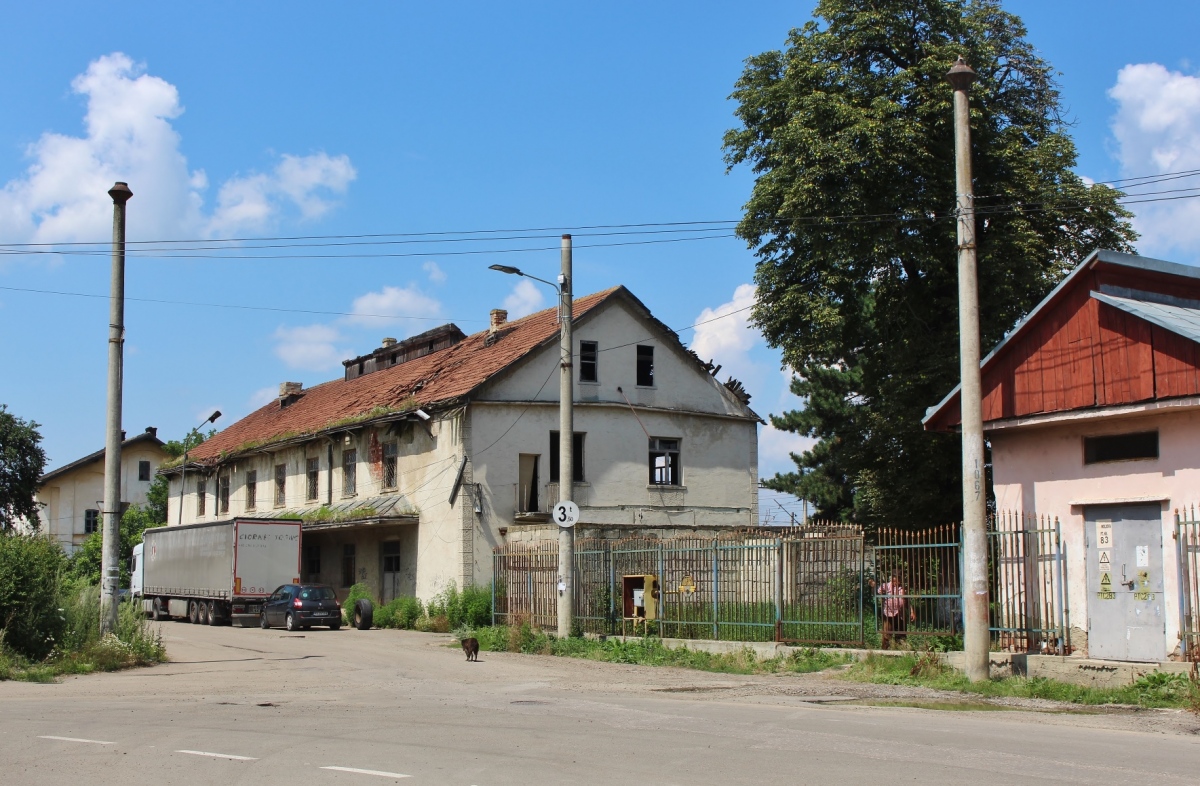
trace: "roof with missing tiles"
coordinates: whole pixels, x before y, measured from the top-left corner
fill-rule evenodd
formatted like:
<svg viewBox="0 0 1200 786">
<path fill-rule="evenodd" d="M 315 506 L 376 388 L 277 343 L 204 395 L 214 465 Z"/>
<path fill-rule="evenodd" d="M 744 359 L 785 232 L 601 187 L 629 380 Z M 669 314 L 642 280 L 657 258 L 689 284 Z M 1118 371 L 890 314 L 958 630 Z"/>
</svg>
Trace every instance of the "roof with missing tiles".
<svg viewBox="0 0 1200 786">
<path fill-rule="evenodd" d="M 276 399 L 225 429 L 189 452 L 189 462 L 212 465 L 228 457 L 267 445 L 312 435 L 354 423 L 379 420 L 416 409 L 454 406 L 469 394 L 540 347 L 558 342 L 559 332 L 555 309 L 547 309 L 505 324 L 498 340 L 488 342 L 489 330 L 474 333 L 452 347 L 350 380 L 338 379 L 307 388 L 284 407 Z M 616 297 L 627 301 L 676 341 L 675 333 L 652 317 L 643 304 L 622 285 L 574 300 L 573 317 L 581 321 L 593 310 Z"/>
</svg>

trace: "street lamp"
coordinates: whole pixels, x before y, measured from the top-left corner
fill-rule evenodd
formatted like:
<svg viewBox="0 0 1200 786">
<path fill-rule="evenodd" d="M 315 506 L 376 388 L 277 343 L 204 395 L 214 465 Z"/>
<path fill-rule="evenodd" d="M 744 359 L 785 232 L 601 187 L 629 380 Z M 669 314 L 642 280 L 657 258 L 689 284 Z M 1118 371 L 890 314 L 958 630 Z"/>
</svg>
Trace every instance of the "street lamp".
<svg viewBox="0 0 1200 786">
<path fill-rule="evenodd" d="M 215 422 L 222 414 L 218 409 L 204 421 L 185 435 L 184 444 L 185 449 L 184 451 L 181 466 L 181 487 L 179 505 L 179 511 L 177 520 L 178 524 L 182 524 L 186 475 L 186 467 L 188 456 L 190 449 L 188 442 L 191 435 L 198 432 L 204 426 Z"/>
<path fill-rule="evenodd" d="M 557 284 L 528 274 L 515 267 L 496 264 L 488 267 L 498 272 L 530 278 L 553 287 L 559 295 L 560 347 L 560 419 L 559 442 L 559 502 L 571 502 L 573 494 L 573 427 L 572 314 L 572 236 L 564 233 L 561 239 L 561 271 Z M 573 572 L 573 527 L 559 527 L 559 575 L 558 636 L 569 637 L 573 624 L 574 580 Z"/>
</svg>

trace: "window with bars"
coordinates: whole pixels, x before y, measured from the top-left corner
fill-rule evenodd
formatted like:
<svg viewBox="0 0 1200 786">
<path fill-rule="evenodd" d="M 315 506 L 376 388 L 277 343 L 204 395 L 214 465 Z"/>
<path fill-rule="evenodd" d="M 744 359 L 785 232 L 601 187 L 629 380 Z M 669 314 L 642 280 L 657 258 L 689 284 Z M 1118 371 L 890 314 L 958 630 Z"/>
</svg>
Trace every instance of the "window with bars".
<svg viewBox="0 0 1200 786">
<path fill-rule="evenodd" d="M 650 387 L 654 386 L 654 346 L 637 345 L 636 350 L 637 352 L 636 381 L 637 386 L 646 387 Z"/>
<path fill-rule="evenodd" d="M 649 441 L 649 483 L 655 485 L 669 485 L 676 486 L 681 485 L 680 466 L 680 439 L 655 438 L 651 437 Z"/>
<path fill-rule="evenodd" d="M 100 527 L 100 511 L 95 509 L 87 509 L 85 513 L 84 530 L 85 534 L 91 534 L 96 532 Z"/>
<path fill-rule="evenodd" d="M 343 451 L 342 458 L 342 496 L 352 496 L 356 494 L 356 477 L 357 461 L 356 450 L 352 449 Z"/>
<path fill-rule="evenodd" d="M 274 502 L 274 507 L 283 507 L 286 503 L 286 487 L 287 467 L 286 463 L 275 465 L 274 472 L 275 487 Z"/>
<path fill-rule="evenodd" d="M 580 341 L 579 380 L 582 382 L 598 382 L 598 342 L 592 341 Z"/>
<path fill-rule="evenodd" d="M 199 518 L 205 515 L 206 507 L 206 492 L 207 484 L 205 479 L 197 480 L 196 489 L 196 514 Z"/>
<path fill-rule="evenodd" d="M 145 482 L 151 480 L 151 463 L 147 460 L 140 460 L 138 463 L 138 480 Z"/>
<path fill-rule="evenodd" d="M 319 458 L 313 457 L 306 460 L 306 499 L 310 501 L 317 500 L 319 493 Z"/>
<path fill-rule="evenodd" d="M 382 445 L 383 456 L 382 460 L 383 480 L 383 487 L 386 489 L 393 489 L 397 488 L 398 482 L 398 445 L 394 442 L 389 442 Z"/>
<path fill-rule="evenodd" d="M 584 482 L 584 441 L 585 433 L 575 432 L 573 436 L 572 457 L 573 474 L 572 482 L 577 483 Z M 550 466 L 550 482 L 556 483 L 560 481 L 560 431 L 550 431 L 550 438 L 549 462 Z"/>
<path fill-rule="evenodd" d="M 343 544 L 342 567 L 342 587 L 350 587 L 355 584 L 356 562 L 356 551 L 355 544 Z"/>
<path fill-rule="evenodd" d="M 246 484 L 246 504 L 245 506 L 247 510 L 253 510 L 256 508 L 257 486 L 257 471 L 248 471 L 246 474 L 245 486 Z"/>
<path fill-rule="evenodd" d="M 218 477 L 218 513 L 224 514 L 229 512 L 231 479 L 227 474 Z"/>
</svg>

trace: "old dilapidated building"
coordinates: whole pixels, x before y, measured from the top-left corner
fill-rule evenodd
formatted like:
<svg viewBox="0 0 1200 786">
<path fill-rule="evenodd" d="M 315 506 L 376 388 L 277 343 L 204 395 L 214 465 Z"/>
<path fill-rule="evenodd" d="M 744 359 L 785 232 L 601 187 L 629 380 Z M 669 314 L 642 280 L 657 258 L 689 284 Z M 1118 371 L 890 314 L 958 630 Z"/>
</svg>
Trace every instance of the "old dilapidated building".
<svg viewBox="0 0 1200 786">
<path fill-rule="evenodd" d="M 191 451 L 187 464 L 166 467 L 171 483 L 170 522 L 192 523 L 238 516 L 297 517 L 304 519 L 303 580 L 329 583 L 343 592 L 357 581 L 369 584 L 383 600 L 400 595 L 432 596 L 452 582 L 460 586 L 490 582 L 492 548 L 529 530 L 549 527 L 548 512 L 558 498 L 558 325 L 553 308 L 509 323 L 503 311 L 493 311 L 490 329 L 468 336 L 451 324 L 399 342 L 387 339 L 374 351 L 346 361 L 344 378 L 309 387 L 285 382 L 278 398 Z M 581 526 L 608 529 L 743 527 L 757 523 L 757 417 L 738 384 L 725 385 L 627 290 L 619 287 L 575 300 L 575 500 L 582 509 Z"/>
</svg>

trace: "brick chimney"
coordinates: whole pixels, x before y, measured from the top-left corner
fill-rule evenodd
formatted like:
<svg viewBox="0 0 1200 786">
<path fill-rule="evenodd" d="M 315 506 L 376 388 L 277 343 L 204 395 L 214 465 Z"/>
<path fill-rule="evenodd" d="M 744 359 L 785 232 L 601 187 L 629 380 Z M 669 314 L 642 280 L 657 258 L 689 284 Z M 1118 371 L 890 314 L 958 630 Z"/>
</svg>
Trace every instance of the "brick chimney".
<svg viewBox="0 0 1200 786">
<path fill-rule="evenodd" d="M 397 339 L 393 337 L 385 337 L 382 341 L 382 347 L 387 348 L 394 347 L 397 343 Z"/>
<path fill-rule="evenodd" d="M 506 324 L 508 313 L 506 309 L 494 309 L 490 311 L 490 332 L 495 333 Z"/>
<path fill-rule="evenodd" d="M 280 384 L 279 391 L 279 398 L 300 394 L 303 390 L 303 384 L 300 382 L 284 382 Z"/>
</svg>

